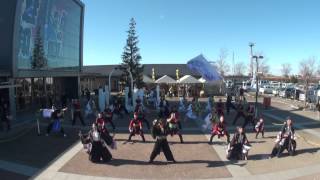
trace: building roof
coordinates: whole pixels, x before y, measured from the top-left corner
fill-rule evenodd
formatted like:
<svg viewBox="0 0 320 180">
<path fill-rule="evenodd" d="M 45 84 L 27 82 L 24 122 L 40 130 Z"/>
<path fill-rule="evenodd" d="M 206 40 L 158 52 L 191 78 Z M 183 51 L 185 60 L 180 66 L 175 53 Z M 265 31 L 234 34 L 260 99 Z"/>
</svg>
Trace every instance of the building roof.
<svg viewBox="0 0 320 180">
<path fill-rule="evenodd" d="M 188 68 L 186 64 L 144 64 L 144 75 L 146 75 L 150 77 L 152 77 L 152 69 L 154 68 L 156 79 L 165 75 L 171 76 L 172 77 L 176 77 L 176 69 L 180 70 L 179 71 L 179 76 L 181 77 L 185 75 L 191 75 L 195 77 L 200 77 L 200 74 L 193 72 Z M 119 65 L 95 65 L 93 66 L 83 66 L 82 70 L 84 74 L 91 74 L 91 73 L 95 74 L 99 74 L 102 76 L 108 76 L 109 74 L 113 69 L 114 68 L 118 66 Z M 114 76 L 121 75 L 121 71 L 118 70 L 113 73 Z"/>
<path fill-rule="evenodd" d="M 149 76 L 145 75 L 143 75 L 143 82 L 149 84 L 147 83 L 151 84 L 149 83 L 154 83 L 154 82 Z"/>
<path fill-rule="evenodd" d="M 165 75 L 155 81 L 155 83 L 159 84 L 163 84 L 161 83 L 166 84 L 175 84 L 176 82 L 176 80 L 175 80 L 169 76 L 167 75 Z"/>
<path fill-rule="evenodd" d="M 187 84 L 196 84 L 201 83 L 201 82 L 192 76 L 190 75 L 186 75 L 184 76 L 178 80 L 178 83 Z"/>
</svg>

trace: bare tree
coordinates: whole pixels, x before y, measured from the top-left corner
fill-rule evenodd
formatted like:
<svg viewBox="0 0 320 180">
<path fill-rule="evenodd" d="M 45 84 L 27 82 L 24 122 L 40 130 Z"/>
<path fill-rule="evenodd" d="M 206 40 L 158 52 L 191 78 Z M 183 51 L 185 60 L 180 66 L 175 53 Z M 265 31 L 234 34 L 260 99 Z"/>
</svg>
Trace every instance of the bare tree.
<svg viewBox="0 0 320 180">
<path fill-rule="evenodd" d="M 216 62 L 216 65 L 220 74 L 222 75 L 220 76 L 224 76 L 227 72 L 229 72 L 230 67 L 229 66 L 229 65 L 226 60 L 228 56 L 228 51 L 225 49 L 220 49 L 219 57 L 218 58 Z"/>
<path fill-rule="evenodd" d="M 245 64 L 242 62 L 237 62 L 235 65 L 234 70 L 235 68 L 235 75 L 237 75 L 241 76 L 245 74 Z"/>
<path fill-rule="evenodd" d="M 291 66 L 291 64 L 287 63 L 283 64 L 281 66 L 281 71 L 283 76 L 287 78 L 288 76 L 289 78 L 289 75 L 292 69 Z"/>
<path fill-rule="evenodd" d="M 317 75 L 320 76 L 320 64 L 318 64 L 317 69 Z"/>
<path fill-rule="evenodd" d="M 300 61 L 300 65 L 299 72 L 301 77 L 304 82 L 304 88 L 306 93 L 305 94 L 305 108 L 307 104 L 307 95 L 308 87 L 310 82 L 314 76 L 316 71 L 315 72 L 315 68 L 316 58 L 314 57 L 310 57 L 307 59 L 303 59 L 305 60 Z"/>
</svg>

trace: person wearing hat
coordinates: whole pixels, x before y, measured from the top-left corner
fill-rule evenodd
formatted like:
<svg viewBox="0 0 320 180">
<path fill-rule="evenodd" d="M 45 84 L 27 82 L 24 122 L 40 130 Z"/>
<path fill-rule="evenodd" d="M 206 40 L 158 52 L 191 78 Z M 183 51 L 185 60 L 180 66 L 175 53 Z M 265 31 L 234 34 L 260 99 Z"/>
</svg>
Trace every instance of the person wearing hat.
<svg viewBox="0 0 320 180">
<path fill-rule="evenodd" d="M 168 134 L 164 123 L 162 119 L 158 119 L 153 121 L 153 125 L 151 133 L 153 138 L 156 139 L 156 140 L 152 153 L 151 152 L 149 163 L 153 163 L 153 162 L 157 155 L 159 155 L 161 151 L 163 152 L 168 162 L 169 161 L 170 161 L 174 163 L 176 162 L 170 149 L 167 139 L 167 134 Z"/>
<path fill-rule="evenodd" d="M 144 143 L 145 141 L 145 139 L 143 131 L 142 122 L 138 117 L 138 113 L 136 111 L 134 114 L 134 118 L 130 121 L 129 128 L 129 132 L 130 132 L 129 136 L 128 141 L 131 141 L 132 136 L 138 135 L 138 133 L 141 137 Z"/>
</svg>

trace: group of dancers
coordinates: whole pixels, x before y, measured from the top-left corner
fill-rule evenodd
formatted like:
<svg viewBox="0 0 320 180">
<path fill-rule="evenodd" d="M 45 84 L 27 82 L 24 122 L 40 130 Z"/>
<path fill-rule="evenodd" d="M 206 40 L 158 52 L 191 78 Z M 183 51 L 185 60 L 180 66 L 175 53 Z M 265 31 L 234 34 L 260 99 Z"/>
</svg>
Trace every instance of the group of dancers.
<svg viewBox="0 0 320 180">
<path fill-rule="evenodd" d="M 158 117 L 153 121 L 151 127 L 146 117 L 145 110 L 140 98 L 136 102 L 136 106 L 133 113 L 133 117 L 130 121 L 129 126 L 129 136 L 127 142 L 131 141 L 133 136 L 137 135 L 141 137 L 143 142 L 146 142 L 144 133 L 143 124 L 146 124 L 147 129 L 151 130 L 151 136 L 156 140 L 148 162 L 152 163 L 156 157 L 162 151 L 169 162 L 176 162 L 170 148 L 167 138 L 168 134 L 170 136 L 178 135 L 181 143 L 184 143 L 181 128 L 182 130 L 179 109 L 175 106 L 170 107 L 169 102 L 162 96 L 159 106 Z M 253 104 L 246 103 L 244 98 L 243 100 L 238 102 L 235 108 L 237 112 L 236 116 L 232 124 L 236 123 L 239 117 L 244 117 L 244 122 L 242 126 L 236 128 L 236 131 L 231 139 L 228 131 L 227 124 L 224 113 L 224 103 L 220 99 L 212 109 L 208 116 L 210 118 L 211 132 L 211 136 L 209 142 L 211 145 L 215 136 L 219 138 L 226 137 L 228 146 L 227 147 L 226 154 L 227 159 L 247 160 L 248 156 L 248 152 L 251 147 L 251 145 L 245 133 L 247 124 L 252 124 L 257 139 L 260 132 L 264 138 L 264 121 L 261 116 L 257 121 L 254 117 L 255 110 Z M 115 126 L 112 120 L 113 112 L 108 106 L 106 110 L 99 114 L 90 131 L 86 134 L 80 133 L 81 141 L 89 154 L 89 159 L 93 162 L 106 162 L 111 160 L 112 156 L 107 147 L 112 149 L 116 149 L 116 142 L 106 127 L 109 123 L 115 130 Z M 271 153 L 270 157 L 280 156 L 285 149 L 292 155 L 294 154 L 296 147 L 294 129 L 292 125 L 292 120 L 288 117 L 279 133 L 276 141 Z"/>
</svg>

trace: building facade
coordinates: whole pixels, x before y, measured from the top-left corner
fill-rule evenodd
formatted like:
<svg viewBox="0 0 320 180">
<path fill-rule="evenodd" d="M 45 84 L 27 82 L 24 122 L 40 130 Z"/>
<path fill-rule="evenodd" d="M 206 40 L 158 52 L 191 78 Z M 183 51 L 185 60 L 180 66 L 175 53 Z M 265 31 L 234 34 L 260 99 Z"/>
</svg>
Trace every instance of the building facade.
<svg viewBox="0 0 320 180">
<path fill-rule="evenodd" d="M 22 107 L 21 102 L 25 103 L 33 101 L 34 97 L 30 100 L 31 96 L 39 97 L 40 96 L 48 96 L 48 94 L 53 94 L 59 96 L 62 92 L 72 99 L 78 96 L 80 83 L 80 74 L 82 70 L 83 38 L 84 4 L 78 0 L 2 0 L 0 3 L 0 26 L 2 29 L 0 33 L 0 98 L 4 101 L 10 102 L 12 112 L 18 107 Z M 37 36 L 38 31 L 43 46 L 43 50 L 46 61 L 46 66 L 41 68 L 34 69 L 31 64 L 33 52 Z M 19 105 L 16 105 L 17 101 Z"/>
</svg>

